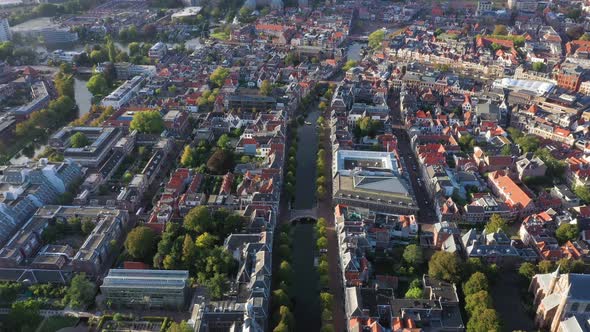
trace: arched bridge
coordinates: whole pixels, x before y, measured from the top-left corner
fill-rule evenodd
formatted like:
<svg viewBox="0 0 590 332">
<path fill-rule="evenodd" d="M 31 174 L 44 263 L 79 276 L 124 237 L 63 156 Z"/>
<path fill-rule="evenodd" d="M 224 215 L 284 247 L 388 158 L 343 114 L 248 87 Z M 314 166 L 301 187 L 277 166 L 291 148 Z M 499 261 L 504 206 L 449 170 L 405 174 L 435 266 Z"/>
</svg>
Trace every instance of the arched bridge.
<svg viewBox="0 0 590 332">
<path fill-rule="evenodd" d="M 293 222 L 299 219 L 309 218 L 313 219 L 317 219 L 317 207 L 314 207 L 310 209 L 291 209 L 289 212 L 289 222 Z"/>
</svg>

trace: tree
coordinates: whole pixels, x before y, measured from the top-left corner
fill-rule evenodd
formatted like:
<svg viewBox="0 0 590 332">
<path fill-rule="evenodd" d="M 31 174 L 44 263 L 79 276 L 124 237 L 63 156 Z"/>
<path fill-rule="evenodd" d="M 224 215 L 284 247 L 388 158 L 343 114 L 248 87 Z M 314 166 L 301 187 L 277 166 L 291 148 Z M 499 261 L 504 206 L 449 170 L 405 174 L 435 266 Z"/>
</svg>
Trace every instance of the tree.
<svg viewBox="0 0 590 332">
<path fill-rule="evenodd" d="M 508 33 L 507 27 L 504 25 L 495 25 L 495 27 L 493 31 L 493 35 L 507 35 Z"/>
<path fill-rule="evenodd" d="M 72 148 L 81 148 L 86 146 L 89 144 L 89 140 L 85 134 L 81 132 L 76 132 L 75 134 L 70 137 L 70 144 Z"/>
<path fill-rule="evenodd" d="M 480 272 L 474 272 L 468 280 L 463 286 L 463 290 L 466 296 L 471 295 L 480 291 L 488 291 L 489 287 L 487 278 L 484 273 Z"/>
<path fill-rule="evenodd" d="M 335 332 L 335 328 L 334 328 L 333 324 L 329 323 L 325 324 L 323 324 L 320 330 L 320 332 Z"/>
<path fill-rule="evenodd" d="M 485 228 L 487 234 L 492 233 L 500 231 L 506 231 L 508 226 L 505 220 L 497 214 L 492 214 L 489 221 Z"/>
<path fill-rule="evenodd" d="M 169 93 L 174 95 L 176 93 L 177 89 L 178 88 L 174 85 L 170 85 L 172 86 L 169 86 L 167 90 L 168 90 Z"/>
<path fill-rule="evenodd" d="M 83 234 L 88 235 L 90 234 L 95 227 L 95 224 L 90 220 L 83 220 L 81 224 L 81 230 Z"/>
<path fill-rule="evenodd" d="M 492 307 L 492 299 L 487 291 L 481 291 L 465 296 L 465 308 L 467 312 L 472 316 L 474 312 L 483 310 L 484 309 Z"/>
<path fill-rule="evenodd" d="M 529 262 L 525 262 L 520 266 L 518 271 L 519 275 L 520 275 L 530 281 L 535 274 L 537 274 L 537 267 L 533 264 Z"/>
<path fill-rule="evenodd" d="M 331 309 L 333 305 L 334 297 L 332 294 L 325 292 L 321 292 L 320 295 L 321 308 L 324 309 Z"/>
<path fill-rule="evenodd" d="M 538 272 L 544 274 L 549 273 L 555 270 L 554 264 L 552 261 L 546 260 L 542 260 L 544 261 L 539 262 L 537 268 L 538 268 Z"/>
<path fill-rule="evenodd" d="M 375 49 L 376 49 L 382 46 L 382 42 L 384 41 L 385 37 L 385 30 L 381 29 L 380 29 L 371 33 L 368 37 L 368 44 L 370 48 Z"/>
<path fill-rule="evenodd" d="M 160 112 L 155 110 L 145 111 L 139 112 L 134 115 L 132 120 L 130 124 L 130 131 L 136 130 L 141 133 L 160 134 L 164 129 L 164 122 L 162 116 Z"/>
<path fill-rule="evenodd" d="M 530 152 L 535 152 L 538 148 L 540 144 L 539 138 L 533 135 L 526 135 L 515 140 L 516 142 L 521 148 L 525 153 Z"/>
<path fill-rule="evenodd" d="M 410 265 L 414 266 L 419 265 L 423 263 L 423 253 L 422 248 L 415 244 L 411 244 L 407 246 L 406 246 L 403 253 L 403 257 L 406 262 Z"/>
<path fill-rule="evenodd" d="M 285 291 L 281 289 L 277 289 L 272 292 L 272 303 L 274 307 L 279 308 L 282 306 L 286 306 L 289 307 L 291 304 L 288 294 Z"/>
<path fill-rule="evenodd" d="M 584 33 L 579 39 L 579 40 L 584 41 L 590 41 L 590 33 Z"/>
<path fill-rule="evenodd" d="M 169 332 L 192 332 L 193 330 L 187 322 L 183 320 L 179 323 L 173 322 L 172 323 L 168 328 L 166 331 Z"/>
<path fill-rule="evenodd" d="M 420 299 L 423 297 L 423 293 L 422 289 L 414 287 L 413 288 L 409 288 L 407 292 L 405 294 L 405 298 L 408 299 Z"/>
<path fill-rule="evenodd" d="M 590 188 L 580 185 L 581 186 L 576 186 L 574 189 L 574 193 L 582 200 L 586 202 L 590 202 Z"/>
<path fill-rule="evenodd" d="M 222 149 L 226 149 L 230 148 L 230 143 L 231 139 L 230 138 L 227 134 L 222 134 L 224 135 L 221 135 L 217 142 L 217 146 Z"/>
<path fill-rule="evenodd" d="M 87 83 L 86 86 L 91 93 L 95 96 L 102 96 L 107 94 L 108 92 L 108 85 L 107 81 L 105 77 L 102 73 L 98 73 L 93 75 L 92 76 Z"/>
<path fill-rule="evenodd" d="M 492 332 L 500 332 L 500 322 L 497 313 L 494 309 L 485 309 L 480 311 L 476 311 L 473 315 L 469 320 L 467 326 L 467 331 L 472 332 L 470 331 L 477 332 L 481 331 Z"/>
<path fill-rule="evenodd" d="M 39 313 L 40 307 L 40 301 L 32 300 L 20 301 L 12 303 L 10 312 L 8 314 L 3 320 L 3 328 L 7 331 L 34 331 L 42 320 L 42 318 Z"/>
<path fill-rule="evenodd" d="M 279 271 L 279 278 L 280 280 L 289 282 L 290 281 L 292 277 L 293 271 L 290 264 L 286 261 L 282 261 L 280 264 Z"/>
<path fill-rule="evenodd" d="M 141 226 L 133 229 L 128 234 L 124 244 L 126 249 L 131 256 L 136 259 L 140 259 L 146 261 L 152 258 L 157 241 L 157 237 L 155 232 L 150 228 L 145 226 Z"/>
<path fill-rule="evenodd" d="M 213 71 L 213 72 L 210 76 L 210 81 L 216 85 L 218 87 L 222 87 L 225 81 L 225 80 L 229 75 L 229 69 L 219 66 Z"/>
<path fill-rule="evenodd" d="M 195 257 L 197 253 L 197 249 L 195 245 L 195 243 L 189 234 L 185 234 L 182 250 L 182 260 L 186 267 L 188 268 L 194 263 Z"/>
<path fill-rule="evenodd" d="M 322 236 L 316 242 L 317 247 L 320 249 L 326 249 L 328 245 L 328 241 L 327 238 Z"/>
<path fill-rule="evenodd" d="M 204 232 L 198 236 L 195 242 L 197 248 L 200 249 L 206 249 L 214 247 L 215 245 L 218 241 L 218 237 L 217 237 L 213 235 L 208 232 Z"/>
<path fill-rule="evenodd" d="M 511 144 L 506 144 L 501 148 L 501 152 L 500 152 L 502 156 L 511 156 L 512 154 L 512 148 Z"/>
<path fill-rule="evenodd" d="M 95 64 L 101 63 L 106 61 L 108 57 L 108 54 L 102 50 L 93 50 L 90 54 L 90 60 Z"/>
<path fill-rule="evenodd" d="M 556 232 L 556 237 L 560 245 L 562 245 L 568 241 L 572 241 L 578 238 L 579 236 L 579 229 L 577 224 L 562 223 L 557 229 Z"/>
<path fill-rule="evenodd" d="M 217 149 L 211 156 L 207 162 L 207 168 L 214 174 L 226 174 L 229 170 L 233 169 L 233 160 L 231 152 L 220 149 Z"/>
<path fill-rule="evenodd" d="M 543 72 L 545 70 L 546 66 L 543 62 L 537 62 L 539 61 L 532 63 L 532 69 L 537 72 Z"/>
<path fill-rule="evenodd" d="M 74 276 L 64 298 L 65 303 L 74 308 L 78 309 L 82 309 L 93 303 L 96 292 L 96 285 L 92 282 L 87 279 L 84 273 L 81 273 Z"/>
<path fill-rule="evenodd" d="M 357 65 L 357 61 L 352 60 L 348 60 L 342 68 L 343 71 L 347 71 L 352 68 L 356 66 Z"/>
<path fill-rule="evenodd" d="M 459 258 L 454 254 L 442 251 L 437 251 L 432 257 L 429 262 L 429 275 L 432 277 L 444 280 L 451 282 L 458 282 L 460 278 L 460 274 L 461 270 L 460 265 Z"/>
<path fill-rule="evenodd" d="M 190 210 L 188 214 L 184 218 L 183 226 L 188 230 L 192 231 L 198 234 L 204 233 L 208 230 L 212 229 L 213 225 L 211 214 L 206 206 L 199 206 Z"/>
<path fill-rule="evenodd" d="M 195 166 L 194 152 L 190 145 L 185 145 L 182 156 L 181 155 L 181 160 L 180 162 L 183 167 L 186 167 L 191 168 Z"/>
<path fill-rule="evenodd" d="M 272 85 L 269 80 L 263 80 L 260 87 L 260 93 L 265 96 L 269 96 L 272 92 Z"/>
<path fill-rule="evenodd" d="M 273 329 L 273 332 L 289 332 L 290 330 L 290 329 L 286 322 L 282 320 L 281 320 L 277 326 Z"/>
<path fill-rule="evenodd" d="M 137 42 L 132 42 L 128 44 L 129 56 L 141 55 L 140 54 L 141 50 L 140 48 L 140 44 Z"/>
<path fill-rule="evenodd" d="M 374 137 L 381 126 L 381 122 L 377 120 L 373 120 L 372 118 L 368 117 L 363 117 L 357 121 L 356 127 L 357 131 L 357 135 L 354 136 L 365 136 Z"/>
</svg>

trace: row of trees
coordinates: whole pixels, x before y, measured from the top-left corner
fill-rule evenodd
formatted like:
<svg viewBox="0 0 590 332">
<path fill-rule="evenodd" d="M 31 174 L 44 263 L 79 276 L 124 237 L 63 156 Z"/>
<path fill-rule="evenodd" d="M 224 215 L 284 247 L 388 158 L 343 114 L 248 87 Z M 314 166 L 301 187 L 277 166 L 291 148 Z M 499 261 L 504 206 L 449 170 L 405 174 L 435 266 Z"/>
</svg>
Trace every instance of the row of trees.
<svg viewBox="0 0 590 332">
<path fill-rule="evenodd" d="M 327 221 L 323 218 L 319 218 L 315 226 L 316 246 L 320 253 L 319 258 L 318 270 L 320 277 L 320 284 L 323 289 L 328 289 L 330 279 L 329 270 L 329 266 L 327 254 L 328 243 L 327 236 Z M 333 295 L 323 290 L 320 294 L 320 304 L 322 326 L 321 331 L 325 332 L 334 331 L 334 327 L 332 323 L 333 317 L 332 311 L 333 305 Z"/>
<path fill-rule="evenodd" d="M 298 145 L 297 126 L 297 122 L 292 122 L 291 130 L 291 134 L 292 138 L 288 152 L 287 159 L 286 168 L 287 172 L 285 175 L 285 190 L 288 198 L 292 203 L 294 200 L 296 189 L 295 190 L 296 181 L 297 163 L 296 158 Z"/>
<path fill-rule="evenodd" d="M 280 263 L 277 273 L 273 273 L 273 285 L 277 285 L 275 290 L 272 293 L 271 305 L 272 319 L 271 326 L 274 327 L 272 332 L 286 332 L 293 331 L 295 326 L 295 320 L 292 314 L 293 303 L 291 297 L 291 292 L 293 272 L 291 265 L 292 257 L 291 252 L 292 248 L 291 233 L 290 225 L 284 224 L 280 226 L 278 238 L 278 256 Z"/>
<path fill-rule="evenodd" d="M 326 184 L 327 186 L 326 175 L 330 173 L 326 171 L 326 157 L 327 155 L 325 150 L 322 145 L 319 149 L 317 153 L 316 168 L 317 166 L 316 190 L 316 194 L 318 199 L 323 200 L 326 196 L 327 193 Z M 321 143 L 324 130 L 325 130 L 325 122 L 324 117 L 320 116 L 317 121 L 319 128 L 319 138 Z"/>
<path fill-rule="evenodd" d="M 467 331 L 500 331 L 500 321 L 497 313 L 493 306 L 492 299 L 489 293 L 489 285 L 488 280 L 485 274 L 481 272 L 474 272 L 471 276 L 463 285 L 463 290 L 465 297 L 465 308 L 469 317 L 467 324 Z"/>
</svg>

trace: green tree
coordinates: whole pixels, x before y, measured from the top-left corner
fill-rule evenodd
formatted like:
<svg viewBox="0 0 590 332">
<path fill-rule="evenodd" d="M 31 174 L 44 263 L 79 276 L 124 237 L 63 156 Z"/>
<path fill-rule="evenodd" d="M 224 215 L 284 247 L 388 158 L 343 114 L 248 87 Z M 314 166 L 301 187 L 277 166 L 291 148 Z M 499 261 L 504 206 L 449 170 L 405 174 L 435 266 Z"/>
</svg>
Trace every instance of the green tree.
<svg viewBox="0 0 590 332">
<path fill-rule="evenodd" d="M 198 234 L 201 234 L 213 228 L 213 222 L 210 211 L 208 210 L 207 206 L 199 206 L 190 210 L 188 214 L 184 218 L 184 222 L 183 224 L 186 229 L 194 232 Z"/>
<path fill-rule="evenodd" d="M 406 262 L 410 265 L 415 266 L 422 264 L 424 260 L 423 257 L 423 252 L 421 247 L 415 244 L 411 244 L 407 246 L 406 246 L 403 253 L 403 257 Z"/>
<path fill-rule="evenodd" d="M 458 142 L 460 146 L 463 151 L 468 152 L 472 151 L 474 146 L 476 142 L 472 135 L 468 134 L 464 134 L 459 138 L 459 142 Z"/>
<path fill-rule="evenodd" d="M 108 92 L 108 84 L 105 77 L 102 73 L 98 73 L 93 75 L 92 76 L 89 80 L 86 85 L 89 91 L 95 96 L 102 96 L 107 94 Z"/>
<path fill-rule="evenodd" d="M 86 146 L 90 143 L 89 140 L 85 134 L 81 132 L 76 132 L 75 134 L 70 137 L 70 144 L 72 148 L 81 148 Z"/>
<path fill-rule="evenodd" d="M 518 271 L 519 275 L 520 275 L 530 281 L 535 274 L 537 274 L 537 267 L 533 264 L 529 262 L 525 262 L 520 266 Z"/>
<path fill-rule="evenodd" d="M 128 44 L 129 56 L 133 56 L 140 55 L 141 50 L 140 48 L 140 44 L 137 42 L 132 42 Z"/>
<path fill-rule="evenodd" d="M 584 41 L 590 41 L 590 33 L 584 33 L 579 39 L 579 40 Z"/>
<path fill-rule="evenodd" d="M 521 148 L 525 153 L 530 152 L 535 152 L 538 148 L 540 144 L 540 142 L 539 138 L 533 135 L 526 135 L 515 140 L 516 142 Z"/>
<path fill-rule="evenodd" d="M 537 268 L 538 268 L 538 272 L 544 274 L 552 272 L 555 270 L 555 267 L 553 262 L 548 260 L 544 260 L 540 262 L 539 261 Z"/>
<path fill-rule="evenodd" d="M 467 312 L 471 315 L 478 311 L 484 310 L 484 309 L 492 307 L 492 299 L 487 291 L 481 291 L 465 296 L 465 308 Z"/>
<path fill-rule="evenodd" d="M 500 322 L 497 313 L 494 309 L 485 309 L 480 311 L 476 311 L 473 315 L 469 320 L 467 326 L 467 332 L 478 332 L 482 331 L 491 332 L 500 332 Z"/>
<path fill-rule="evenodd" d="M 468 280 L 463 287 L 464 294 L 467 296 L 476 293 L 480 291 L 488 291 L 489 287 L 487 278 L 484 273 L 480 272 L 474 272 Z"/>
<path fill-rule="evenodd" d="M 184 167 L 190 168 L 195 167 L 196 164 L 194 156 L 194 152 L 190 145 L 185 145 L 181 159 L 180 164 Z"/>
<path fill-rule="evenodd" d="M 320 298 L 321 308 L 324 309 L 331 309 L 333 305 L 334 297 L 332 294 L 325 292 L 321 292 L 320 294 Z"/>
<path fill-rule="evenodd" d="M 93 303 L 96 292 L 96 285 L 92 282 L 87 279 L 84 273 L 74 275 L 64 298 L 65 303 L 66 303 L 73 308 L 80 309 L 84 308 Z"/>
<path fill-rule="evenodd" d="M 269 96 L 272 92 L 272 85 L 269 80 L 263 80 L 260 87 L 260 93 L 265 96 Z"/>
<path fill-rule="evenodd" d="M 492 233 L 500 231 L 500 230 L 505 231 L 507 230 L 508 226 L 505 220 L 497 214 L 492 214 L 489 221 L 485 228 L 487 234 Z"/>
<path fill-rule="evenodd" d="M 333 324 L 329 323 L 325 324 L 323 324 L 320 330 L 320 332 L 335 332 L 335 328 L 334 328 Z"/>
<path fill-rule="evenodd" d="M 227 134 L 224 134 L 220 136 L 217 142 L 217 146 L 222 149 L 229 149 L 230 147 L 230 143 L 231 139 L 230 138 Z"/>
<path fill-rule="evenodd" d="M 219 66 L 213 72 L 210 76 L 210 81 L 216 85 L 218 87 L 222 87 L 225 81 L 225 80 L 229 75 L 229 69 Z"/>
<path fill-rule="evenodd" d="M 562 245 L 568 241 L 572 241 L 577 239 L 579 236 L 579 229 L 577 224 L 562 223 L 557 229 L 556 232 L 556 237 L 560 245 Z"/>
<path fill-rule="evenodd" d="M 86 220 L 88 219 L 81 221 L 81 230 L 83 234 L 88 235 L 94 230 L 95 226 L 95 224 L 90 220 Z"/>
<path fill-rule="evenodd" d="M 185 234 L 182 250 L 182 260 L 186 268 L 191 268 L 190 267 L 194 262 L 196 257 L 197 251 L 197 247 L 196 249 L 195 243 L 189 234 Z"/>
<path fill-rule="evenodd" d="M 382 47 L 382 43 L 385 39 L 385 30 L 381 29 L 380 29 L 371 33 L 368 37 L 368 44 L 370 48 L 375 49 Z"/>
<path fill-rule="evenodd" d="M 585 186 L 575 186 L 574 191 L 575 194 L 582 200 L 586 202 L 590 202 L 590 188 Z"/>
<path fill-rule="evenodd" d="M 177 89 L 178 88 L 174 85 L 172 85 L 167 88 L 169 89 L 167 89 L 170 94 L 174 95 L 176 93 Z"/>
<path fill-rule="evenodd" d="M 143 260 L 147 260 L 153 257 L 154 250 L 157 243 L 157 236 L 155 232 L 150 228 L 145 226 L 140 226 L 131 230 L 128 234 L 124 244 L 126 249 L 130 255 L 134 258 Z"/>
<path fill-rule="evenodd" d="M 145 111 L 139 112 L 134 115 L 132 120 L 130 124 L 130 130 L 136 130 L 141 133 L 160 134 L 164 129 L 164 122 L 162 116 L 160 112 L 155 110 L 150 111 Z"/>
<path fill-rule="evenodd" d="M 193 330 L 187 322 L 183 320 L 180 323 L 172 322 L 166 331 L 169 332 L 192 332 Z"/>
<path fill-rule="evenodd" d="M 381 127 L 381 122 L 377 120 L 373 120 L 372 118 L 368 117 L 364 117 L 360 119 L 359 119 L 356 124 L 360 134 L 360 135 L 357 136 L 364 136 L 375 137 L 375 136 L 377 132 Z"/>
<path fill-rule="evenodd" d="M 543 62 L 534 62 L 532 65 L 532 69 L 537 72 L 543 72 L 545 70 L 546 66 Z"/>
<path fill-rule="evenodd" d="M 328 245 L 328 241 L 327 238 L 322 236 L 316 242 L 317 247 L 320 249 L 326 249 Z"/>
<path fill-rule="evenodd" d="M 432 257 L 429 262 L 429 275 L 432 277 L 444 280 L 451 282 L 457 282 L 460 280 L 461 270 L 460 262 L 458 257 L 454 254 L 442 251 L 437 251 Z"/>
<path fill-rule="evenodd" d="M 204 232 L 198 236 L 195 242 L 197 248 L 201 250 L 202 250 L 214 247 L 218 241 L 218 237 L 213 235 L 208 232 Z"/>
<path fill-rule="evenodd" d="M 12 303 L 10 311 L 3 321 L 3 328 L 7 331 L 34 331 L 42 320 L 42 318 L 39 313 L 40 307 L 40 302 L 35 300 L 29 300 L 25 301 L 19 301 Z"/>
<path fill-rule="evenodd" d="M 508 33 L 507 27 L 504 25 L 498 24 L 500 25 L 495 25 L 494 32 L 493 30 L 493 35 L 507 35 Z"/>
<path fill-rule="evenodd" d="M 352 68 L 356 66 L 357 66 L 357 62 L 353 60 L 348 60 L 345 64 L 342 69 L 343 71 L 347 71 Z"/>
<path fill-rule="evenodd" d="M 210 157 L 207 162 L 207 169 L 214 174 L 225 174 L 233 168 L 234 162 L 231 152 L 221 149 L 217 149 Z"/>
<path fill-rule="evenodd" d="M 404 297 L 407 299 L 420 299 L 423 297 L 423 293 L 422 289 L 414 287 L 413 288 L 409 288 Z"/>
<path fill-rule="evenodd" d="M 289 296 L 284 290 L 280 289 L 277 289 L 272 292 L 272 303 L 274 307 L 279 308 L 283 306 L 289 307 L 291 304 Z"/>
</svg>

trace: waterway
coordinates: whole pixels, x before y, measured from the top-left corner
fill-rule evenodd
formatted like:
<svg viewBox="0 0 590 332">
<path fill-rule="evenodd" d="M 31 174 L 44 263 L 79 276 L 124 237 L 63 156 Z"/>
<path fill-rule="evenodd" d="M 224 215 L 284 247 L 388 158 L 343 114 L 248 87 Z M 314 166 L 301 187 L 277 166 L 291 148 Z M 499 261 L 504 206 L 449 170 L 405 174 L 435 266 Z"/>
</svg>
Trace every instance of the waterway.
<svg viewBox="0 0 590 332">
<path fill-rule="evenodd" d="M 359 61 L 362 59 L 361 52 L 363 47 L 368 46 L 366 45 L 368 44 L 364 43 L 353 42 L 348 46 L 347 53 L 347 60 Z"/>
<path fill-rule="evenodd" d="M 314 220 L 304 220 L 296 223 L 293 228 L 293 261 L 294 277 L 293 292 L 295 300 L 295 308 L 294 312 L 296 324 L 295 331 L 299 332 L 320 331 L 321 317 L 319 298 L 319 275 L 314 264 L 315 255 Z M 315 195 L 316 165 L 316 160 L 318 135 L 316 127 L 316 121 L 319 116 L 319 112 L 315 110 L 306 117 L 305 121 L 310 122 L 312 125 L 302 125 L 298 127 L 298 148 L 296 157 L 297 161 L 296 186 L 295 200 L 292 208 L 299 209 L 311 209 L 316 203 Z"/>
<path fill-rule="evenodd" d="M 74 77 L 74 86 L 75 100 L 77 105 L 79 109 L 78 113 L 78 117 L 82 116 L 89 112 L 92 104 L 92 95 L 86 86 L 87 80 L 78 77 Z"/>
</svg>

